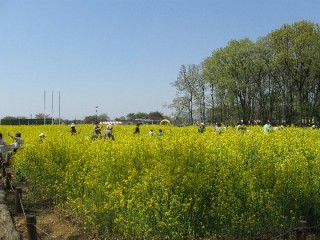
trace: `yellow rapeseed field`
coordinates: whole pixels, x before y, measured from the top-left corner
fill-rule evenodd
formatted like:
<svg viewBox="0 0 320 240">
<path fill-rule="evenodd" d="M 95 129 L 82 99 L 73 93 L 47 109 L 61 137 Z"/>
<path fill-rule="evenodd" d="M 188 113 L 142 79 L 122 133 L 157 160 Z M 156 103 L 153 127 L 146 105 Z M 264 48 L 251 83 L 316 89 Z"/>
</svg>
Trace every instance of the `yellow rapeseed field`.
<svg viewBox="0 0 320 240">
<path fill-rule="evenodd" d="M 87 231 L 97 235 L 129 239 L 160 239 L 211 238 L 222 236 L 226 239 L 245 238 L 249 239 L 259 236 L 276 236 L 295 226 L 296 222 L 303 219 L 316 226 L 320 217 L 320 131 L 316 130 L 291 127 L 265 134 L 260 126 L 250 127 L 243 133 L 231 127 L 219 134 L 213 131 L 213 127 L 207 127 L 205 133 L 199 134 L 196 126 L 181 127 L 153 125 L 141 125 L 140 135 L 134 134 L 134 126 L 114 126 L 115 140 L 91 139 L 93 132 L 93 125 L 77 125 L 78 134 L 72 137 L 69 131 L 69 126 L 61 126 L 1 126 L 0 130 L 9 144 L 12 140 L 5 136 L 7 132 L 13 133 L 20 131 L 25 142 L 24 147 L 12 159 L 17 179 L 32 182 L 34 197 L 48 200 L 70 214 Z M 160 137 L 147 135 L 151 127 L 156 134 L 159 129 L 163 129 L 164 135 Z M 48 136 L 40 142 L 38 135 L 42 132 Z"/>
</svg>

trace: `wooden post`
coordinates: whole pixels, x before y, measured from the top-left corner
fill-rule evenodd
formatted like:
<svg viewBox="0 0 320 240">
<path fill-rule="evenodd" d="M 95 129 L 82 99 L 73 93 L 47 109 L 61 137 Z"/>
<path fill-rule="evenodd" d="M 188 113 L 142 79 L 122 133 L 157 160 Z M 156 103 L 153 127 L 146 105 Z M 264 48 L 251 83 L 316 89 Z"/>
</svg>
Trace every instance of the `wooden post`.
<svg viewBox="0 0 320 240">
<path fill-rule="evenodd" d="M 6 163 L 2 161 L 1 166 L 2 164 L 2 177 L 5 177 L 6 176 L 6 172 L 5 169 L 7 165 Z"/>
<path fill-rule="evenodd" d="M 20 187 L 16 187 L 15 190 L 15 207 L 16 213 L 22 213 L 22 202 L 21 204 L 22 196 L 22 188 Z"/>
<path fill-rule="evenodd" d="M 28 238 L 30 240 L 37 240 L 36 222 L 36 216 L 32 215 L 27 215 L 26 220 L 27 224 Z"/>
<path fill-rule="evenodd" d="M 10 183 L 12 178 L 11 177 L 11 172 L 8 172 L 8 167 L 6 170 L 6 189 L 11 189 L 11 184 Z"/>
<path fill-rule="evenodd" d="M 307 232 L 308 228 L 307 227 L 307 221 L 298 221 L 297 224 L 296 229 L 295 227 L 296 231 L 296 239 L 299 240 L 306 240 Z"/>
</svg>

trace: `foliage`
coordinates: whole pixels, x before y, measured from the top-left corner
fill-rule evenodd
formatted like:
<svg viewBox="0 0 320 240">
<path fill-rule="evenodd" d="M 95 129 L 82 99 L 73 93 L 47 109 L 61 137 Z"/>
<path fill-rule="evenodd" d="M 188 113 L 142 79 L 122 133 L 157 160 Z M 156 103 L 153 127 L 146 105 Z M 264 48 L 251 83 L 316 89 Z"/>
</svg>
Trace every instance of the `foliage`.
<svg viewBox="0 0 320 240">
<path fill-rule="evenodd" d="M 148 115 L 148 119 L 153 120 L 161 120 L 165 117 L 164 116 L 161 112 L 157 111 L 155 112 L 150 112 Z"/>
<path fill-rule="evenodd" d="M 162 120 L 164 117 L 162 113 L 157 111 L 153 112 L 150 112 L 149 114 L 141 112 L 135 113 L 131 113 L 127 114 L 126 120 L 133 121 L 134 120 L 139 119 L 143 119 L 158 120 Z M 119 120 L 124 120 L 122 116 L 122 119 L 120 117 Z"/>
<path fill-rule="evenodd" d="M 50 118 L 50 115 L 42 113 L 39 113 L 35 115 L 35 118 L 38 119 L 46 119 Z"/>
<path fill-rule="evenodd" d="M 101 115 L 96 115 L 86 116 L 83 121 L 83 123 L 89 123 L 102 122 L 110 120 L 110 119 L 107 114 L 99 114 Z"/>
<path fill-rule="evenodd" d="M 97 116 L 96 115 L 93 115 L 89 116 L 85 116 L 83 122 L 86 123 L 93 123 L 97 122 Z"/>
<path fill-rule="evenodd" d="M 125 121 L 127 119 L 123 116 L 119 117 L 118 117 L 113 120 L 117 121 Z"/>
<path fill-rule="evenodd" d="M 203 134 L 198 134 L 196 126 L 184 127 L 161 126 L 165 134 L 161 138 L 148 135 L 150 126 L 141 125 L 139 135 L 132 134 L 132 126 L 114 126 L 115 141 L 109 140 L 91 140 L 92 125 L 76 125 L 81 133 L 75 136 L 69 135 L 69 126 L 21 126 L 19 130 L 26 142 L 24 148 L 13 157 L 14 169 L 32 183 L 35 197 L 50 200 L 70 213 L 86 230 L 101 236 L 128 239 L 157 239 L 208 238 L 221 235 L 224 239 L 253 239 L 260 236 L 275 236 L 285 232 L 296 224 L 296 220 L 306 220 L 312 225 L 317 225 L 320 218 L 320 157 L 319 153 L 320 137 L 320 130 L 304 129 L 292 127 L 264 134 L 261 127 L 251 127 L 245 132 L 239 132 L 233 128 L 224 129 L 223 134 L 218 134 L 209 126 Z M 2 132 L 17 132 L 17 127 L 1 127 Z M 48 135 L 44 141 L 38 141 L 39 131 Z M 156 132 L 160 126 L 153 124 L 152 128 Z"/>
<path fill-rule="evenodd" d="M 2 119 L 4 120 L 11 119 L 15 119 L 17 117 L 10 116 L 6 116 Z"/>
<path fill-rule="evenodd" d="M 302 125 L 312 122 L 316 123 L 320 121 L 320 41 L 320 24 L 304 21 L 300 21 L 290 25 L 286 24 L 254 42 L 248 39 L 232 40 L 224 47 L 214 50 L 211 56 L 198 65 L 193 64 L 181 66 L 177 79 L 172 85 L 176 87 L 177 95 L 171 106 L 175 109 L 177 118 L 183 117 L 185 123 L 193 124 L 194 120 L 203 122 L 207 120 L 212 123 L 216 122 L 234 123 L 241 120 L 246 122 L 258 119 L 262 121 L 271 120 Z"/>
</svg>

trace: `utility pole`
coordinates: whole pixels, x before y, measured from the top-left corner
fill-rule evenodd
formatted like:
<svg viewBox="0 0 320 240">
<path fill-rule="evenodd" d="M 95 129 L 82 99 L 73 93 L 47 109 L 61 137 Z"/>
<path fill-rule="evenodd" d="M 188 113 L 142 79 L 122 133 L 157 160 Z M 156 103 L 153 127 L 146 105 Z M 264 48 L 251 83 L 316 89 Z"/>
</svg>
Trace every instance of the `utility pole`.
<svg viewBox="0 0 320 240">
<path fill-rule="evenodd" d="M 44 90 L 44 117 L 43 115 L 44 119 L 44 126 L 46 123 L 46 93 Z"/>
<path fill-rule="evenodd" d="M 51 113 L 52 117 L 51 116 L 52 119 L 51 124 L 53 125 L 54 124 L 53 113 L 53 90 L 52 93 L 52 104 L 51 108 L 52 106 L 51 110 L 52 114 Z"/>
<path fill-rule="evenodd" d="M 96 106 L 96 124 L 98 121 L 98 106 Z"/>
<path fill-rule="evenodd" d="M 59 126 L 61 124 L 61 120 L 60 111 L 60 90 L 59 92 Z"/>
</svg>

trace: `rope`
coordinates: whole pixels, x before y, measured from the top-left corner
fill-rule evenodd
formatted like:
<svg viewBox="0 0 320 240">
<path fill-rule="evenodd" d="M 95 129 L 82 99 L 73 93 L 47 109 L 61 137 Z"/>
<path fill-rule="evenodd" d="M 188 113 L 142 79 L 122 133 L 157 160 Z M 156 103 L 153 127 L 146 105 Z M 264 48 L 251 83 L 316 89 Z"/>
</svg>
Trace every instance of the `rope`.
<svg viewBox="0 0 320 240">
<path fill-rule="evenodd" d="M 23 204 L 22 205 L 22 200 L 20 194 L 19 195 L 19 199 L 20 203 L 23 213 L 24 217 L 26 217 L 26 216 Z"/>
<path fill-rule="evenodd" d="M 26 217 L 25 209 L 23 203 L 22 204 L 21 194 L 18 194 L 20 204 L 24 217 Z M 9 183 L 12 190 L 16 193 L 16 192 L 13 186 L 11 179 L 10 179 Z M 6 169 L 4 169 L 7 175 L 8 171 L 7 173 Z"/>
<path fill-rule="evenodd" d="M 305 227 L 303 228 L 309 230 L 312 229 L 319 229 L 320 225 L 319 223 L 318 225 L 316 225 L 309 227 Z"/>
<path fill-rule="evenodd" d="M 22 202 L 21 195 L 22 194 L 18 194 L 19 199 L 21 208 L 22 208 L 22 211 L 25 218 L 27 217 L 26 215 L 24 206 Z M 42 229 L 38 226 L 34 224 L 31 224 L 35 227 L 41 232 L 45 234 L 46 236 L 50 237 L 49 234 Z M 11 179 L 9 181 L 10 189 L 11 187 L 12 191 L 16 193 L 16 192 L 13 186 Z M 40 235 L 39 235 L 37 231 L 37 236 L 41 239 L 42 239 Z M 8 173 L 5 168 L 4 170 L 7 176 Z"/>
<path fill-rule="evenodd" d="M 37 239 L 41 239 L 40 240 L 42 239 L 41 235 L 37 232 L 39 231 L 36 231 Z"/>
<path fill-rule="evenodd" d="M 34 226 L 41 232 L 45 234 L 46 236 L 50 237 L 49 234 L 42 229 L 38 226 L 34 224 L 31 224 Z M 38 233 L 37 234 L 38 236 Z"/>
<path fill-rule="evenodd" d="M 297 230 L 298 229 L 297 227 L 293 227 L 289 229 L 284 233 L 279 235 L 273 238 L 270 238 L 275 240 L 281 238 L 286 235 Z M 320 224 L 319 224 L 317 225 L 316 225 L 308 227 L 303 227 L 303 230 L 308 231 L 314 229 L 320 229 L 319 226 L 320 228 Z"/>
<path fill-rule="evenodd" d="M 271 240 L 275 239 L 274 240 L 281 238 L 280 239 L 284 236 L 288 234 L 289 234 L 295 230 L 296 229 L 292 227 L 292 228 L 287 229 L 286 232 L 283 233 L 275 237 L 271 238 Z"/>
</svg>

